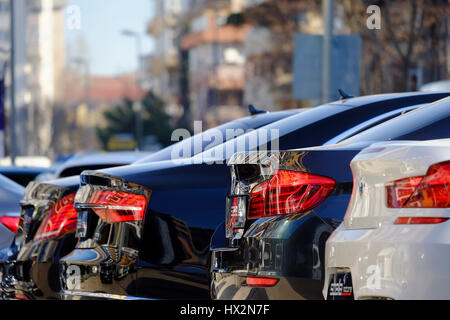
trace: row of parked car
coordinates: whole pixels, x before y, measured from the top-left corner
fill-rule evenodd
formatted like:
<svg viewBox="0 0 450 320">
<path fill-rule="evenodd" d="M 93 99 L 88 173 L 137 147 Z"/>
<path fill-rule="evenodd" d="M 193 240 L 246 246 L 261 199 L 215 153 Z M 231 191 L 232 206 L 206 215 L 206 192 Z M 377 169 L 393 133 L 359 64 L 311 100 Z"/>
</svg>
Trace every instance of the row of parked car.
<svg viewBox="0 0 450 320">
<path fill-rule="evenodd" d="M 7 223 L 0 218 L 0 222 L 14 233 L 12 242 L 0 251 L 1 295 L 4 299 L 262 299 L 367 299 L 450 298 L 448 245 L 449 241 L 446 220 L 450 218 L 449 203 L 450 151 L 450 92 L 389 94 L 354 98 L 343 94 L 342 100 L 313 108 L 267 113 L 250 108 L 252 115 L 204 132 L 127 165 L 117 162 L 94 167 L 86 163 L 71 172 L 72 177 L 29 183 L 20 202 L 21 213 Z M 180 158 L 179 150 L 188 151 Z M 235 135 L 225 134 L 232 129 Z"/>
</svg>

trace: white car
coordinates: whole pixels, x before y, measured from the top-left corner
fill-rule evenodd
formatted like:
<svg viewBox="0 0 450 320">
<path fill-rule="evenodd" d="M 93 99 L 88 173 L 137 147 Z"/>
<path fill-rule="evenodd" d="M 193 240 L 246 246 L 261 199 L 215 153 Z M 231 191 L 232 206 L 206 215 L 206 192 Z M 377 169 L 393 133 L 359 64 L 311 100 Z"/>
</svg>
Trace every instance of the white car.
<svg viewBox="0 0 450 320">
<path fill-rule="evenodd" d="M 323 292 L 324 297 L 330 299 L 450 299 L 450 152 L 450 139 L 416 142 L 405 141 L 377 143 L 365 149 L 355 157 L 351 163 L 354 180 L 354 186 L 351 200 L 343 222 L 329 238 L 326 245 L 325 262 L 326 277 Z"/>
</svg>

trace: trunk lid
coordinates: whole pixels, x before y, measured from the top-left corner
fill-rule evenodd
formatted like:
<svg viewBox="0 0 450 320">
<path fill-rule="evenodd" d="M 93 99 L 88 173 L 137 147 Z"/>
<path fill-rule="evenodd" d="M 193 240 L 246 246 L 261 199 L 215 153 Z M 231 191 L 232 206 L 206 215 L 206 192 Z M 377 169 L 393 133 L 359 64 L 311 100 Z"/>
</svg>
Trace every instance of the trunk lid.
<svg viewBox="0 0 450 320">
<path fill-rule="evenodd" d="M 409 215 L 413 212 L 419 212 L 426 215 L 436 209 L 412 208 L 388 208 L 386 186 L 394 181 L 407 178 L 424 176 L 431 165 L 450 159 L 450 139 L 423 142 L 415 141 L 382 142 L 376 143 L 365 149 L 354 158 L 351 164 L 354 180 L 354 186 L 351 200 L 344 219 L 344 225 L 346 229 L 373 229 L 378 228 L 385 223 L 393 223 L 398 215 Z M 407 195 L 409 191 L 400 189 L 397 193 L 400 198 L 401 194 Z"/>
<path fill-rule="evenodd" d="M 62 197 L 67 188 L 51 184 L 31 182 L 26 188 L 24 197 L 21 202 L 22 212 L 19 227 L 18 237 L 19 236 L 23 237 L 23 244 L 30 242 L 33 239 L 40 224 L 50 208 L 56 203 L 58 199 Z"/>
</svg>

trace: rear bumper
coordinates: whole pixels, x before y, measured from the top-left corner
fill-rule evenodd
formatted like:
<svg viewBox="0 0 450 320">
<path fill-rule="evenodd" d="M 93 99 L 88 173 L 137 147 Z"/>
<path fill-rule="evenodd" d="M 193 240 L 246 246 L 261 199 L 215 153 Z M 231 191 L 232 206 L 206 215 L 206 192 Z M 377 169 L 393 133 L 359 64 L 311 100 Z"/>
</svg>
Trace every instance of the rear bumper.
<svg viewBox="0 0 450 320">
<path fill-rule="evenodd" d="M 269 299 L 278 300 L 301 299 L 323 299 L 321 291 L 324 277 L 324 257 L 325 241 L 334 229 L 313 214 L 306 217 L 283 216 L 258 220 L 253 223 L 239 243 L 239 247 L 233 252 L 228 248 L 214 251 L 213 258 L 211 294 L 214 299 L 250 299 L 264 300 Z M 279 279 L 276 285 L 269 287 L 249 287 L 246 283 L 246 276 L 270 277 Z"/>
<path fill-rule="evenodd" d="M 331 237 L 327 243 L 326 254 L 326 275 L 323 293 L 326 297 L 330 277 L 339 271 L 351 271 L 355 299 L 385 298 L 390 299 L 450 299 L 450 224 L 446 222 L 438 225 L 385 225 L 378 229 L 362 230 L 345 230 L 341 225 Z"/>
<path fill-rule="evenodd" d="M 58 265 L 53 263 L 22 261 L 12 261 L 2 266 L 3 270 L 2 275 L 2 281 L 0 285 L 0 290 L 3 297 L 9 299 L 32 300 L 38 300 L 59 299 L 59 294 L 60 288 L 58 276 Z"/>
<path fill-rule="evenodd" d="M 106 299 L 98 294 L 106 296 L 122 297 L 135 296 L 136 292 L 136 270 L 134 265 L 135 259 L 131 258 L 115 249 L 107 247 L 99 247 L 92 249 L 76 249 L 69 255 L 60 260 L 59 271 L 59 275 L 63 294 L 62 299 L 76 300 L 83 299 L 95 296 L 95 299 Z"/>
<path fill-rule="evenodd" d="M 222 300 L 319 300 L 323 299 L 320 291 L 323 286 L 323 281 L 297 277 L 270 276 L 270 277 L 279 279 L 276 285 L 271 287 L 253 287 L 246 285 L 246 276 L 245 272 L 240 273 L 233 273 L 213 272 L 213 278 L 211 288 L 211 295 L 213 299 Z"/>
</svg>

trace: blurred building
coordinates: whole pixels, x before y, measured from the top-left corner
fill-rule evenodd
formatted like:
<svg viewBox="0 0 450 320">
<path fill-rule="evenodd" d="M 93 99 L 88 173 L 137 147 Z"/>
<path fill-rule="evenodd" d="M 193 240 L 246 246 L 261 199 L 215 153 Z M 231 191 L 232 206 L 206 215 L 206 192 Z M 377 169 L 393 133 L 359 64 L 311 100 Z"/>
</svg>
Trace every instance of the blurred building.
<svg viewBox="0 0 450 320">
<path fill-rule="evenodd" d="M 231 1 L 206 1 L 205 4 L 191 13 L 190 32 L 181 38 L 181 49 L 189 51 L 189 84 L 191 120 L 204 120 L 208 128 L 244 115 L 246 110 L 243 106 L 243 96 L 245 81 L 245 64 L 244 49 L 246 36 L 249 30 L 246 25 L 236 26 L 227 24 L 227 19 L 231 13 Z"/>
<path fill-rule="evenodd" d="M 53 117 L 54 121 L 54 130 L 60 134 L 53 140 L 53 147 L 57 154 L 69 154 L 75 152 L 80 152 L 86 150 L 102 150 L 98 137 L 96 129 L 106 127 L 106 121 L 103 116 L 105 111 L 112 110 L 118 106 L 123 105 L 124 98 L 135 102 L 144 98 L 145 91 L 136 84 L 136 75 L 132 74 L 126 74 L 115 76 L 99 76 L 79 73 L 74 70 L 70 69 L 66 74 L 64 79 L 65 89 L 63 93 L 64 97 L 64 102 L 61 108 L 56 109 Z"/>
<path fill-rule="evenodd" d="M 174 120 L 182 116 L 183 110 L 180 99 L 180 81 L 182 64 L 180 52 L 179 41 L 180 35 L 183 31 L 184 24 L 187 16 L 191 8 L 192 0 L 153 0 L 154 16 L 148 24 L 147 32 L 155 41 L 154 51 L 148 58 L 144 65 L 149 76 L 145 87 L 151 90 L 166 103 L 167 113 L 171 115 Z"/>
<path fill-rule="evenodd" d="M 184 111 L 190 113 L 184 115 L 187 121 L 191 126 L 193 120 L 206 120 L 206 126 L 212 126 L 243 115 L 242 101 L 243 97 L 245 60 L 243 54 L 245 36 L 248 28 L 227 25 L 227 18 L 231 12 L 231 0 L 174 0 L 168 1 L 154 0 L 155 14 L 149 25 L 148 32 L 155 40 L 155 49 L 150 59 L 149 68 L 150 86 L 154 93 L 163 98 L 167 104 L 168 112 L 175 118 L 180 117 Z"/>
<path fill-rule="evenodd" d="M 64 69 L 65 46 L 64 41 L 64 14 L 65 0 L 14 0 L 15 24 L 15 37 L 16 117 L 14 124 L 14 129 L 16 133 L 16 148 L 19 155 L 45 154 L 52 157 L 52 112 L 54 107 L 62 98 L 62 76 Z M 10 15 L 9 0 L 0 0 L 0 62 L 10 60 Z M 7 118 L 7 123 L 11 123 L 13 119 Z"/>
<path fill-rule="evenodd" d="M 244 104 L 253 104 L 259 107 L 271 110 L 296 108 L 310 105 L 305 101 L 296 101 L 292 95 L 292 89 L 294 78 L 293 73 L 294 53 L 294 37 L 299 32 L 311 34 L 323 34 L 323 20 L 321 8 L 322 1 L 313 0 L 309 1 L 302 0 L 296 1 L 254 0 L 232 0 L 233 14 L 252 27 L 245 40 L 244 52 L 246 63 L 244 98 Z M 344 13 L 340 4 L 336 1 L 334 28 L 336 34 L 347 33 L 344 21 Z"/>
<path fill-rule="evenodd" d="M 28 85 L 29 94 L 28 105 L 27 145 L 26 149 L 28 154 L 45 154 L 51 157 L 54 152 L 52 147 L 53 127 L 53 111 L 62 102 L 63 96 L 63 77 L 65 65 L 65 40 L 64 36 L 65 22 L 64 16 L 65 0 L 27 0 L 27 56 L 29 80 Z"/>
<path fill-rule="evenodd" d="M 25 0 L 18 0 L 13 2 L 15 7 L 15 19 L 16 29 L 14 41 L 15 41 L 15 51 L 14 55 L 15 59 L 15 92 L 16 120 L 26 126 L 23 120 L 27 111 L 26 107 L 27 95 L 26 54 L 26 4 Z M 10 72 L 11 68 L 10 63 L 11 44 L 10 23 L 10 0 L 0 0 L 0 73 L 6 71 L 5 78 L 5 83 L 7 94 L 5 98 L 5 114 L 6 120 L 5 124 L 6 128 L 5 137 L 6 149 L 10 149 L 8 138 L 10 137 L 11 130 L 16 130 L 16 135 L 20 133 L 17 127 L 11 127 L 9 118 L 10 112 L 10 90 L 11 84 L 10 79 Z M 17 138 L 17 144 L 23 146 L 24 142 Z"/>
<path fill-rule="evenodd" d="M 376 31 L 367 27 L 368 16 L 367 9 L 369 4 L 363 0 L 335 0 L 334 34 L 354 34 L 362 37 L 362 56 L 360 77 L 361 81 L 361 94 L 372 94 L 388 92 L 413 91 L 418 89 L 423 83 L 441 80 L 449 78 L 449 27 L 448 20 L 450 9 L 449 1 L 436 1 L 432 3 L 421 1 L 377 1 L 381 9 L 381 28 Z M 292 97 L 294 43 L 293 39 L 297 33 L 323 34 L 322 7 L 322 0 L 231 0 L 234 13 L 240 20 L 252 26 L 245 42 L 246 73 L 245 78 L 244 103 L 253 103 L 258 106 L 264 106 L 278 108 L 289 108 L 308 105 L 312 101 L 297 101 Z"/>
</svg>

